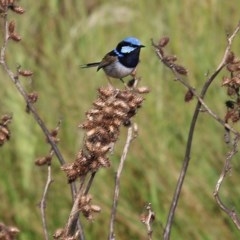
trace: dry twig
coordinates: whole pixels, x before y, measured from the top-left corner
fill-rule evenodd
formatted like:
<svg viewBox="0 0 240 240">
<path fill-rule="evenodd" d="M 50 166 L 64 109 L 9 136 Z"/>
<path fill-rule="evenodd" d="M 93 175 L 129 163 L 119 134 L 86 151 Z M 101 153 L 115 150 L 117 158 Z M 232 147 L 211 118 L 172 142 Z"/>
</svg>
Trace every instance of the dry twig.
<svg viewBox="0 0 240 240">
<path fill-rule="evenodd" d="M 53 181 L 51 171 L 51 164 L 49 164 L 48 167 L 48 172 L 47 179 L 44 190 L 42 197 L 42 198 L 39 205 L 40 205 L 41 214 L 42 218 L 42 222 L 44 233 L 45 240 L 47 240 L 49 239 L 48 234 L 46 219 L 45 208 L 46 210 L 46 199 L 47 195 L 50 185 Z"/>
<path fill-rule="evenodd" d="M 21 37 L 17 35 L 14 31 L 15 31 L 15 24 L 12 20 L 9 24 L 8 19 L 8 10 L 10 9 L 21 15 L 24 11 L 24 9 L 20 7 L 15 5 L 15 2 L 10 8 L 7 1 L 4 2 L 1 2 L 3 9 L 0 9 L 4 12 L 0 14 L 3 26 L 3 44 L 0 51 L 0 64 L 9 77 L 12 81 L 18 92 L 21 94 L 25 101 L 27 108 L 27 112 L 32 114 L 34 119 L 39 126 L 46 137 L 48 142 L 51 146 L 52 150 L 55 154 L 61 165 L 65 164 L 65 161 L 57 145 L 48 129 L 46 125 L 40 116 L 37 110 L 34 106 L 34 104 L 37 99 L 37 94 L 28 94 L 21 83 L 19 79 L 20 76 L 27 77 L 32 75 L 31 71 L 20 70 L 18 66 L 16 75 L 8 66 L 6 59 L 6 51 L 8 44 L 9 40 L 13 40 L 17 42 L 21 40 Z M 41 206 L 43 225 L 44 225 L 45 237 L 47 236 L 46 229 L 46 225 L 44 212 L 45 198 L 50 184 L 51 182 L 50 167 L 49 165 L 48 172 L 48 180 L 45 187 L 43 198 L 41 202 Z M 76 190 L 75 183 L 71 183 L 71 187 L 72 197 L 76 194 Z"/>
<path fill-rule="evenodd" d="M 131 143 L 135 136 L 134 131 L 133 133 L 134 129 L 131 125 L 128 129 L 128 132 L 126 141 L 122 155 L 120 161 L 115 178 L 115 184 L 114 191 L 113 202 L 111 212 L 111 216 L 109 228 L 109 235 L 108 239 L 110 240 L 114 240 L 115 238 L 114 230 L 114 226 L 116 215 L 118 201 L 120 188 L 120 179 L 126 157 Z"/>
<path fill-rule="evenodd" d="M 145 207 L 145 211 L 147 212 L 141 215 L 141 219 L 140 219 L 143 224 L 145 224 L 146 228 L 147 228 L 148 240 L 152 240 L 152 235 L 153 231 L 152 228 L 152 224 L 155 219 L 155 214 L 152 209 L 151 204 L 152 203 L 148 203 Z"/>
<path fill-rule="evenodd" d="M 226 158 L 224 166 L 221 174 L 218 180 L 213 194 L 217 203 L 222 210 L 230 217 L 238 229 L 240 230 L 240 218 L 235 211 L 235 210 L 228 208 L 223 202 L 219 194 L 220 188 L 224 180 L 231 169 L 231 161 L 237 152 L 237 149 L 239 140 L 239 136 L 236 136 L 234 140 L 233 148 L 232 149 L 228 154 Z"/>
<path fill-rule="evenodd" d="M 167 221 L 163 235 L 163 240 L 170 240 L 170 234 L 175 212 L 177 206 L 185 176 L 187 171 L 190 160 L 190 156 L 194 131 L 198 116 L 201 110 L 202 105 L 210 115 L 220 123 L 227 129 L 231 131 L 236 135 L 238 135 L 238 132 L 232 128 L 223 120 L 214 113 L 211 110 L 205 103 L 203 100 L 208 89 L 213 81 L 224 67 L 228 64 L 229 57 L 232 44 L 233 40 L 236 36 L 240 29 L 240 25 L 239 23 L 232 35 L 228 37 L 227 41 L 228 41 L 226 49 L 223 57 L 220 63 L 212 75 L 208 78 L 203 87 L 199 96 L 194 89 L 187 83 L 186 83 L 184 79 L 179 76 L 182 75 L 186 75 L 187 71 L 183 67 L 178 65 L 174 63 L 176 59 L 174 58 L 168 58 L 165 56 L 162 48 L 167 45 L 169 39 L 166 38 L 159 42 L 159 44 L 157 45 L 153 43 L 156 53 L 159 58 L 164 64 L 166 66 L 171 69 L 174 74 L 176 79 L 180 82 L 186 87 L 187 87 L 191 96 L 191 94 L 198 99 L 192 119 L 188 135 L 188 138 L 185 155 L 182 167 L 175 191 L 172 201 Z"/>
</svg>

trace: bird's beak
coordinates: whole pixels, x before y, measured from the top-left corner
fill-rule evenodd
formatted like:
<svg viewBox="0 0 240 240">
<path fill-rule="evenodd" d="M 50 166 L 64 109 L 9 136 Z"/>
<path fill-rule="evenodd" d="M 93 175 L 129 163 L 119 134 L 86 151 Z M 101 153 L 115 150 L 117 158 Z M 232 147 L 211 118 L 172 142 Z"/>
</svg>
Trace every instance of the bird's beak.
<svg viewBox="0 0 240 240">
<path fill-rule="evenodd" d="M 144 45 L 140 45 L 140 48 L 146 47 Z"/>
</svg>

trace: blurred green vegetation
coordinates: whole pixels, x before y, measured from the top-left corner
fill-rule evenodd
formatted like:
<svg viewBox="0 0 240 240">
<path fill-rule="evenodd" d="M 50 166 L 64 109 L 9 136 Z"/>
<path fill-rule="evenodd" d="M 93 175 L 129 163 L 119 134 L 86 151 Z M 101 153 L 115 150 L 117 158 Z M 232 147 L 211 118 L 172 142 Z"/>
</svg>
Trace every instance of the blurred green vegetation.
<svg viewBox="0 0 240 240">
<path fill-rule="evenodd" d="M 196 101 L 184 103 L 184 95 L 186 91 L 161 64 L 156 57 L 151 45 L 150 38 L 157 40 L 166 35 L 172 39 L 167 49 L 178 56 L 179 62 L 189 70 L 189 82 L 199 90 L 203 84 L 207 74 L 213 72 L 223 56 L 226 44 L 226 34 L 232 32 L 239 20 L 239 1 L 211 0 L 194 1 L 190 0 L 150 0 L 125 0 L 45 1 L 37 1 L 23 0 L 19 2 L 26 10 L 26 14 L 20 16 L 10 12 L 9 19 L 15 19 L 17 31 L 23 38 L 19 44 L 10 41 L 7 52 L 7 60 L 11 68 L 15 70 L 19 63 L 24 69 L 34 70 L 33 80 L 21 79 L 27 91 L 37 91 L 40 96 L 36 106 L 42 118 L 50 129 L 55 127 L 59 119 L 62 119 L 60 150 L 68 162 L 72 162 L 81 144 L 83 133 L 77 126 L 84 120 L 86 111 L 96 97 L 96 88 L 107 84 L 103 71 L 97 72 L 93 69 L 81 70 L 78 65 L 99 60 L 123 38 L 130 35 L 138 37 L 146 47 L 142 51 L 138 74 L 142 78 L 141 85 L 149 86 L 151 91 L 135 119 L 139 127 L 139 136 L 132 144 L 122 176 L 119 206 L 117 215 L 116 234 L 117 239 L 146 239 L 146 230 L 140 221 L 139 217 L 146 202 L 151 202 L 156 215 L 154 226 L 154 239 L 160 239 L 166 219 L 184 155 L 189 126 Z M 11 140 L 0 149 L 0 199 L 0 220 L 9 225 L 16 225 L 21 231 L 20 240 L 43 239 L 40 211 L 37 206 L 42 194 L 47 175 L 47 169 L 36 167 L 33 160 L 46 154 L 49 148 L 42 133 L 32 117 L 25 113 L 25 103 L 1 68 L 0 73 L 0 94 L 1 102 L 0 115 L 13 112 L 12 133 Z M 225 155 L 229 149 L 223 141 L 224 129 L 204 112 L 200 117 L 196 127 L 190 165 L 181 196 L 172 230 L 172 239 L 191 239 L 202 240 L 225 239 L 240 239 L 240 233 L 226 215 L 217 207 L 212 194 L 223 165 Z M 111 169 L 100 169 L 90 192 L 93 196 L 93 203 L 101 205 L 102 211 L 91 224 L 83 219 L 86 239 L 106 239 L 113 193 L 114 176 L 119 160 L 126 135 L 126 130 L 122 129 L 121 137 L 111 158 L 112 164 Z M 59 162 L 53 161 L 54 182 L 49 192 L 47 204 L 47 222 L 51 236 L 58 227 L 64 227 L 71 208 L 71 196 L 65 175 L 60 169 Z M 232 173 L 224 184 L 221 195 L 228 205 L 240 212 L 239 163 L 235 156 Z M 213 84 L 206 98 L 207 104 L 218 114 L 223 117 L 225 112 L 224 102 L 227 98 L 225 91 L 221 86 L 221 75 Z M 234 50 L 240 54 L 239 36 L 235 39 Z M 115 81 L 116 87 L 122 87 L 121 81 Z"/>
</svg>

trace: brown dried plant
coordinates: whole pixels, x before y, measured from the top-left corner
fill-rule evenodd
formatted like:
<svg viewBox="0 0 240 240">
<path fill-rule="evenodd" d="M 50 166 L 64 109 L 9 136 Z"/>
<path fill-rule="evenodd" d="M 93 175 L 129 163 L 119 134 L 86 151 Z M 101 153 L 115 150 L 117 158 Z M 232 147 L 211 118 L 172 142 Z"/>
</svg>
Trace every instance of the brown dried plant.
<svg viewBox="0 0 240 240">
<path fill-rule="evenodd" d="M 74 181 L 78 177 L 86 175 L 88 173 L 96 172 L 101 167 L 108 167 L 111 165 L 107 154 L 110 153 L 119 137 L 121 125 L 128 126 L 131 124 L 131 119 L 140 107 L 144 99 L 140 94 L 150 92 L 146 87 L 142 87 L 134 89 L 127 88 L 123 90 L 110 87 L 103 87 L 98 89 L 98 98 L 93 102 L 93 106 L 86 114 L 86 121 L 79 126 L 85 131 L 83 146 L 77 155 L 75 162 L 62 166 L 62 168 L 66 173 L 70 182 Z"/>
<path fill-rule="evenodd" d="M 224 127 L 228 132 L 232 132 L 235 136 L 232 148 L 225 160 L 225 163 L 221 174 L 215 188 L 214 195 L 217 203 L 222 210 L 225 211 L 239 229 L 240 229 L 240 217 L 230 208 L 225 204 L 224 204 L 219 195 L 220 187 L 226 176 L 229 171 L 230 163 L 237 150 L 236 150 L 239 138 L 239 132 L 233 128 L 228 123 L 229 119 L 233 122 L 239 121 L 239 94 L 240 76 L 239 72 L 240 68 L 240 63 L 231 50 L 232 43 L 237 34 L 240 30 L 240 23 L 239 23 L 232 34 L 227 37 L 227 45 L 222 59 L 216 69 L 207 79 L 204 83 L 202 88 L 199 94 L 182 76 L 187 76 L 187 70 L 180 65 L 175 63 L 177 59 L 175 56 L 167 55 L 165 49 L 169 41 L 169 37 L 163 37 L 158 44 L 152 43 L 158 58 L 164 65 L 172 71 L 177 81 L 187 88 L 187 92 L 184 99 L 188 102 L 193 99 L 193 97 L 197 98 L 197 103 L 195 108 L 190 126 L 182 168 L 179 176 L 174 195 L 172 199 L 171 206 L 168 214 L 168 218 L 164 229 L 163 236 L 163 240 L 169 240 L 175 213 L 182 189 L 183 184 L 188 168 L 192 146 L 193 137 L 196 123 L 198 119 L 199 114 L 202 110 L 202 108 L 212 117 Z M 226 103 L 228 110 L 224 120 L 221 118 L 208 107 L 204 100 L 204 98 L 210 86 L 219 74 L 225 67 L 230 73 L 230 77 L 225 77 L 223 80 L 223 86 L 227 87 L 228 95 L 235 98 L 235 100 L 231 100 Z M 226 143 L 230 143 L 230 137 L 225 138 Z"/>
<path fill-rule="evenodd" d="M 13 240 L 17 239 L 17 235 L 18 235 L 20 231 L 17 227 L 13 226 L 7 226 L 4 224 L 0 222 L 0 239 L 3 240 Z"/>
</svg>

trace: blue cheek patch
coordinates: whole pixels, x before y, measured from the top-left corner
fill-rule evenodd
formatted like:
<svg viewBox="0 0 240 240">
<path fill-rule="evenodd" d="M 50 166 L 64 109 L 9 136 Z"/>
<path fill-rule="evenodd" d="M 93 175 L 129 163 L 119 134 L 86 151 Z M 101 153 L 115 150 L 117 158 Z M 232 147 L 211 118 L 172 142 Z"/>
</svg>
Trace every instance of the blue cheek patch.
<svg viewBox="0 0 240 240">
<path fill-rule="evenodd" d="M 118 57 L 123 57 L 124 55 L 120 53 L 115 49 L 114 52 Z"/>
<path fill-rule="evenodd" d="M 129 53 L 133 51 L 134 49 L 135 51 L 135 48 L 130 46 L 123 46 L 121 49 L 121 53 L 125 54 L 123 53 Z"/>
</svg>

